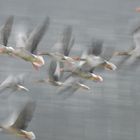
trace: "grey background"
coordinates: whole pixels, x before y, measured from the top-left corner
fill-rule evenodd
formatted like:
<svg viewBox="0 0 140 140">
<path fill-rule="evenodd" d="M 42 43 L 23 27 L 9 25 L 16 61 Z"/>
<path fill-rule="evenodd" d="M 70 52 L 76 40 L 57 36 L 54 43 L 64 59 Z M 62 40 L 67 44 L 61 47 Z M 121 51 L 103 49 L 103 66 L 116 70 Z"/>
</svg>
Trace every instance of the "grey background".
<svg viewBox="0 0 140 140">
<path fill-rule="evenodd" d="M 0 81 L 4 80 L 9 74 L 14 74 L 27 72 L 29 76 L 25 80 L 25 84 L 30 90 L 29 95 L 37 101 L 37 108 L 35 112 L 34 117 L 27 130 L 32 130 L 36 134 L 37 140 L 140 140 L 140 84 L 139 86 L 140 79 L 139 66 L 136 70 L 129 67 L 125 68 L 125 67 L 119 69 L 115 72 L 108 71 L 96 72 L 103 76 L 105 82 L 101 83 L 86 82 L 92 89 L 89 91 L 84 91 L 80 90 L 65 100 L 56 94 L 57 88 L 49 85 L 40 84 L 38 85 L 33 82 L 33 79 L 35 79 L 46 76 L 46 71 L 49 58 L 45 56 L 46 65 L 39 70 L 38 72 L 33 69 L 30 63 L 25 62 L 22 60 L 9 57 L 2 55 L 4 56 L 0 56 Z M 39 46 L 39 50 L 49 50 L 54 44 L 62 30 L 67 25 L 73 25 L 73 33 L 77 39 L 73 49 L 73 53 L 79 54 L 82 47 L 87 45 L 93 37 L 100 38 L 105 40 L 105 44 L 116 48 L 116 50 L 124 50 L 130 47 L 133 42 L 131 32 L 135 24 L 140 23 L 140 13 L 135 12 L 136 7 L 140 6 L 140 0 L 4 0 L 0 0 L 0 24 L 2 24 L 8 15 L 15 15 L 15 25 L 22 20 L 27 22 L 32 27 L 31 25 L 35 26 L 40 23 L 47 14 L 51 19 L 51 23 L 48 31 Z M 0 108 L 1 112 L 0 115 L 1 121 L 5 118 L 9 116 L 7 112 L 9 100 L 7 97 L 11 93 L 6 93 L 0 96 Z M 1 132 L 0 137 L 1 140 L 11 140 L 20 139 L 20 138 L 2 133 Z M 14 32 L 11 38 L 10 37 L 9 46 L 15 45 Z M 120 58 L 113 58 L 112 62 L 117 63 Z M 23 97 L 28 95 L 17 93 L 20 99 Z M 12 99 L 14 101 L 13 96 Z"/>
</svg>

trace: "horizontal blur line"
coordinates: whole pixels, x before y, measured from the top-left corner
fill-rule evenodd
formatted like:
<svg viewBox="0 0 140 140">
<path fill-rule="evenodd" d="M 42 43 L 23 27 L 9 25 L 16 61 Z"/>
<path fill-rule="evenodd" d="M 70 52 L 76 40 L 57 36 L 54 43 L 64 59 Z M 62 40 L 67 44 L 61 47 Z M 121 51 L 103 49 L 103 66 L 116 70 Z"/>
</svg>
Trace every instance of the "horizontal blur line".
<svg viewBox="0 0 140 140">
<path fill-rule="evenodd" d="M 23 71 L 30 72 L 32 70 L 26 70 L 20 69 L 22 70 L 18 69 L 19 70 L 15 69 L 12 69 L 8 68 L 7 70 L 3 69 L 4 70 L 0 69 L 0 72 L 6 72 L 9 71 L 7 72 L 12 71 L 14 70 L 15 71 Z"/>
</svg>

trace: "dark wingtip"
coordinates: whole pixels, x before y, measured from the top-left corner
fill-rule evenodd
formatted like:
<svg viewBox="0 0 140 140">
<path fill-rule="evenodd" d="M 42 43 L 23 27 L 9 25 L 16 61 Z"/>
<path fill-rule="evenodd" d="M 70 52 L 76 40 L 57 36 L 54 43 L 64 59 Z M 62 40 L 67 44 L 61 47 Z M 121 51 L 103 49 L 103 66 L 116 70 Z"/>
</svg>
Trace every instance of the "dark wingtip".
<svg viewBox="0 0 140 140">
<path fill-rule="evenodd" d="M 8 40 L 11 33 L 12 28 L 14 19 L 14 17 L 15 16 L 11 15 L 6 19 L 5 25 L 4 23 L 3 34 L 3 45 L 7 46 Z"/>
<path fill-rule="evenodd" d="M 46 17 L 43 24 L 47 27 L 50 25 L 50 18 L 51 17 L 47 16 Z"/>
<path fill-rule="evenodd" d="M 91 43 L 88 50 L 88 53 L 91 54 L 98 56 L 102 53 L 103 45 L 104 41 L 100 39 L 92 39 Z"/>
</svg>

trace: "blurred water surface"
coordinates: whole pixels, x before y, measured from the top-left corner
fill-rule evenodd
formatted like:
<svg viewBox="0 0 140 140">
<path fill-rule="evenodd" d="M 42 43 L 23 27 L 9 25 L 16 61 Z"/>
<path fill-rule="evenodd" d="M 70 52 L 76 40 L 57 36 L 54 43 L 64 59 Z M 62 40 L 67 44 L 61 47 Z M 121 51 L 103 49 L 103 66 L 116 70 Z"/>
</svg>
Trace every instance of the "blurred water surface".
<svg viewBox="0 0 140 140">
<path fill-rule="evenodd" d="M 30 63 L 25 62 L 22 60 L 0 55 L 0 81 L 4 80 L 9 74 L 16 74 L 24 72 L 29 75 L 27 79 L 25 79 L 25 84 L 30 90 L 29 94 L 33 99 L 37 100 L 37 108 L 33 119 L 29 125 L 28 130 L 34 131 L 38 140 L 136 140 L 140 139 L 140 85 L 139 87 L 140 79 L 139 66 L 137 69 L 125 68 L 118 69 L 116 72 L 107 71 L 99 72 L 104 78 L 104 83 L 99 83 L 87 82 L 92 89 L 89 91 L 84 91 L 80 90 L 65 100 L 56 94 L 57 88 L 46 84 L 40 84 L 38 85 L 32 82 L 33 79 L 46 76 L 46 72 L 48 64 L 48 57 L 45 58 L 47 64 L 37 72 L 32 67 Z M 132 46 L 132 39 L 131 32 L 133 29 L 135 24 L 140 23 L 140 13 L 135 12 L 136 7 L 140 6 L 140 1 L 138 0 L 84 0 L 26 0 L 0 0 L 0 24 L 2 24 L 8 15 L 15 15 L 14 28 L 9 42 L 9 46 L 15 45 L 15 34 L 14 32 L 17 26 L 22 22 L 26 23 L 31 29 L 41 22 L 47 14 L 51 19 L 51 23 L 48 31 L 39 46 L 39 50 L 50 50 L 50 49 L 58 38 L 63 28 L 67 25 L 73 25 L 73 33 L 76 38 L 76 42 L 72 52 L 74 54 L 80 54 L 81 48 L 89 43 L 92 38 L 99 38 L 104 39 L 104 45 L 113 47 L 117 50 L 124 50 Z M 0 96 L 0 118 L 1 122 L 7 115 L 8 105 L 9 102 L 7 96 L 11 93 L 6 93 Z M 21 139 L 14 136 L 1 133 L 0 138 L 2 140 L 10 140 Z M 17 93 L 20 99 L 29 95 L 20 94 Z M 113 58 L 113 62 L 119 61 L 119 58 Z M 13 96 L 12 98 L 13 102 L 14 102 Z"/>
</svg>

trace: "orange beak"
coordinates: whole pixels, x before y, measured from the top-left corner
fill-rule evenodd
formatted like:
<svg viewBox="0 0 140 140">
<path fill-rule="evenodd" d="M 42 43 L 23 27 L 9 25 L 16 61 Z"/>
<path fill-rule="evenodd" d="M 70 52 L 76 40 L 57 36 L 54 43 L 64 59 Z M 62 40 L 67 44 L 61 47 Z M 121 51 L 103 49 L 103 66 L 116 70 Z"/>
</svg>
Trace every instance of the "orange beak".
<svg viewBox="0 0 140 140">
<path fill-rule="evenodd" d="M 100 82 L 104 81 L 102 80 L 104 79 L 100 76 L 98 74 L 95 78 L 95 81 Z"/>
<path fill-rule="evenodd" d="M 138 7 L 134 10 L 137 12 L 140 12 L 140 7 Z"/>
<path fill-rule="evenodd" d="M 117 67 L 115 67 L 117 66 L 112 63 L 108 63 L 110 62 L 106 63 L 104 67 L 109 70 L 114 70 L 112 71 L 116 70 Z"/>
<path fill-rule="evenodd" d="M 38 59 L 38 61 L 32 62 L 33 67 L 37 70 L 39 70 L 39 68 L 43 66 L 45 63 L 45 62 L 42 56 L 36 56 Z"/>
<path fill-rule="evenodd" d="M 102 76 L 96 75 L 92 73 L 92 75 L 91 79 L 98 82 L 102 82 L 103 80 L 103 78 L 101 77 Z"/>
</svg>

